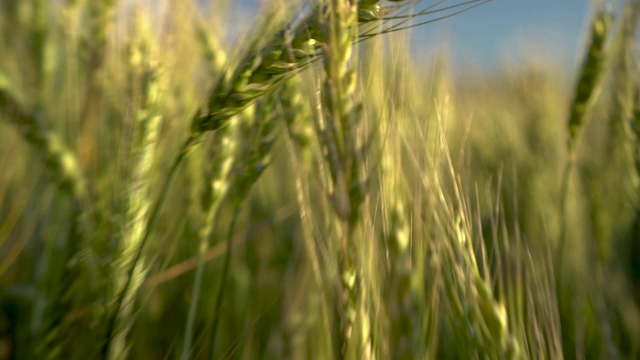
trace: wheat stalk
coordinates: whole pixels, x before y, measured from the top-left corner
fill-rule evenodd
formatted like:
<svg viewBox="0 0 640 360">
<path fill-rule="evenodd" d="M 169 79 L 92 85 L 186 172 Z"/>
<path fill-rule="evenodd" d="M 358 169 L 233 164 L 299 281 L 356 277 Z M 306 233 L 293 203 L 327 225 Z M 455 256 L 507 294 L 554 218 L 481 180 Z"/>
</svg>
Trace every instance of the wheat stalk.
<svg viewBox="0 0 640 360">
<path fill-rule="evenodd" d="M 214 320 L 211 331 L 210 352 L 211 359 L 215 359 L 215 343 L 217 332 L 217 327 L 222 316 L 221 311 L 222 301 L 228 276 L 232 254 L 232 237 L 236 221 L 240 211 L 240 205 L 256 182 L 268 166 L 271 160 L 271 152 L 276 136 L 276 123 L 274 116 L 272 99 L 266 99 L 260 105 L 255 116 L 247 116 L 244 123 L 239 124 L 239 129 L 238 139 L 245 140 L 239 150 L 240 152 L 234 164 L 233 177 L 228 194 L 231 204 L 234 210 L 226 241 L 227 247 L 221 277 L 214 309 Z"/>
<path fill-rule="evenodd" d="M 199 232 L 198 260 L 194 282 L 193 292 L 186 325 L 183 350 L 181 355 L 181 359 L 189 359 L 191 355 L 191 344 L 193 336 L 196 318 L 196 313 L 200 296 L 204 271 L 205 257 L 208 250 L 218 212 L 231 186 L 231 174 L 237 155 L 237 129 L 240 118 L 236 117 L 230 120 L 228 125 L 216 131 L 209 153 L 209 161 L 212 161 L 212 166 L 207 169 L 205 179 L 205 188 L 201 198 L 202 223 Z M 226 52 L 222 49 L 216 36 L 205 28 L 204 24 L 197 23 L 198 38 L 211 74 L 215 76 L 222 70 L 227 57 Z"/>
<path fill-rule="evenodd" d="M 284 120 L 287 126 L 287 147 L 291 162 L 296 174 L 295 183 L 296 197 L 303 234 L 305 252 L 310 264 L 315 289 L 322 295 L 327 281 L 334 281 L 333 272 L 325 270 L 328 264 L 322 262 L 327 254 L 326 244 L 318 243 L 315 238 L 323 226 L 320 219 L 313 218 L 313 206 L 315 202 L 311 182 L 313 178 L 314 153 L 320 153 L 319 146 L 314 136 L 314 130 L 311 119 L 313 115 L 309 106 L 309 102 L 305 96 L 305 89 L 303 80 L 301 76 L 288 81 L 279 93 Z M 318 315 L 320 326 L 326 329 L 331 329 L 333 302 L 326 299 L 320 302 L 320 311 Z M 334 349 L 331 333 L 326 333 L 318 341 L 329 356 L 335 356 Z M 285 337 L 301 338 L 300 329 L 287 326 Z M 302 356 L 294 351 L 299 349 L 295 348 L 293 353 L 288 357 Z M 310 326 L 304 323 L 300 325 Z"/>
<path fill-rule="evenodd" d="M 120 251 L 115 271 L 117 277 L 115 293 L 125 291 L 124 286 L 127 282 L 127 270 L 131 264 L 144 233 L 144 226 L 148 219 L 151 203 L 149 194 L 150 186 L 149 182 L 153 160 L 155 156 L 161 122 L 159 109 L 162 99 L 161 78 L 162 72 L 156 59 L 158 50 L 152 35 L 149 22 L 139 11 L 135 16 L 134 36 L 129 46 L 129 64 L 131 71 L 131 78 L 140 81 L 133 84 L 134 95 L 139 95 L 139 105 L 135 112 L 134 136 L 131 148 L 132 163 L 127 188 L 124 228 L 121 236 Z M 144 257 L 137 261 L 133 276 L 136 280 L 129 285 L 123 306 L 120 312 L 124 326 L 115 340 L 111 355 L 112 360 L 127 356 L 126 339 L 130 325 L 129 318 L 131 314 L 133 297 L 142 284 L 147 271 Z"/>
<path fill-rule="evenodd" d="M 230 120 L 228 125 L 216 132 L 210 153 L 212 161 L 212 165 L 208 172 L 205 182 L 205 190 L 202 196 L 202 202 L 203 221 L 199 233 L 199 259 L 194 282 L 194 289 L 187 322 L 187 329 L 185 333 L 185 343 L 182 355 L 183 360 L 190 358 L 190 347 L 195 322 L 196 310 L 200 294 L 204 267 L 204 257 L 209 247 L 211 237 L 220 207 L 227 196 L 232 186 L 232 171 L 237 160 L 238 134 L 238 124 L 243 116 L 249 116 L 243 113 Z M 227 247 L 227 253 L 231 250 Z"/>
</svg>

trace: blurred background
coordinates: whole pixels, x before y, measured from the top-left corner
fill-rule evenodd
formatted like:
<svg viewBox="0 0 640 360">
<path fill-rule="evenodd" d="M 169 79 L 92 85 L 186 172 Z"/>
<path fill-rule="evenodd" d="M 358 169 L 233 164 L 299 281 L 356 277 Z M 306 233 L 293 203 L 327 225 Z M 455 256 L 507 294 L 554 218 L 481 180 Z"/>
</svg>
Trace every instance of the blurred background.
<svg viewBox="0 0 640 360">
<path fill-rule="evenodd" d="M 349 358 L 357 358 L 360 344 L 382 359 L 445 358 L 640 358 L 640 78 L 636 30 L 640 12 L 639 1 L 493 0 L 446 19 L 362 42 L 356 60 L 339 65 L 356 67 L 357 85 L 347 87 L 307 61 L 336 61 L 321 16 L 309 6 L 290 14 L 292 0 L 0 0 L 0 309 L 0 358 L 76 359 L 243 358 L 339 358 L 355 333 Z M 334 183 L 336 168 L 327 155 L 331 138 L 321 123 L 335 115 L 335 100 L 327 89 L 352 91 L 340 104 L 354 120 L 340 144 L 351 184 Z M 476 2 L 423 0 L 415 11 L 434 4 L 439 7 Z M 406 2 L 379 1 L 389 12 L 411 6 Z M 359 36 L 378 23 L 359 16 Z M 343 327 L 354 315 L 361 322 L 351 329 Z M 362 209 L 360 216 L 344 218 L 349 209 Z M 412 21 L 437 20 L 439 12 Z M 297 42 L 282 38 L 292 29 Z M 382 20 L 385 26 L 400 20 L 392 17 Z"/>
</svg>

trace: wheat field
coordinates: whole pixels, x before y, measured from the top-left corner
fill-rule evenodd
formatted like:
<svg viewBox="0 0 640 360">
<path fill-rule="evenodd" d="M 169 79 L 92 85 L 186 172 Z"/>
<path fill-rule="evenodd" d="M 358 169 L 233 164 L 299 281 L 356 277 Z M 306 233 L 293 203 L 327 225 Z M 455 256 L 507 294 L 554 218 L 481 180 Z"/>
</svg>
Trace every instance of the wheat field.
<svg viewBox="0 0 640 360">
<path fill-rule="evenodd" d="M 640 2 L 629 0 L 619 9 L 595 0 L 575 73 L 538 59 L 532 46 L 530 61 L 507 65 L 494 72 L 454 68 L 446 50 L 417 59 L 410 46 L 411 27 L 437 28 L 441 19 L 473 11 L 491 0 L 269 0 L 236 22 L 238 7 L 233 1 L 4 0 L 0 8 L 0 359 L 572 359 L 640 359 L 640 94 L 637 21 L 640 17 Z"/>
</svg>

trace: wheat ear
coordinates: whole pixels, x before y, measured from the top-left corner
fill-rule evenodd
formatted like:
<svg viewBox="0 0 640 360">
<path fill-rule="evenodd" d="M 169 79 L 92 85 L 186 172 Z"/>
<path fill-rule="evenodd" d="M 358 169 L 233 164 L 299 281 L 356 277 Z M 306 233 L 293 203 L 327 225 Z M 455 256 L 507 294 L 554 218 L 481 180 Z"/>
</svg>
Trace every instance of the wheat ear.
<svg viewBox="0 0 640 360">
<path fill-rule="evenodd" d="M 323 35 L 325 42 L 323 49 L 323 62 L 325 77 L 322 89 L 323 117 L 317 127 L 319 141 L 324 148 L 332 182 L 329 191 L 334 213 L 341 228 L 339 235 L 340 304 L 342 343 L 342 355 L 346 357 L 370 358 L 372 354 L 370 331 L 370 321 L 367 305 L 367 280 L 363 276 L 361 256 L 359 256 L 359 240 L 358 233 L 361 222 L 360 215 L 365 196 L 363 169 L 364 164 L 362 160 L 358 129 L 361 115 L 359 104 L 355 101 L 356 73 L 354 62 L 354 41 L 357 37 L 357 2 L 348 0 L 331 0 L 326 3 L 327 10 L 323 17 Z"/>
<path fill-rule="evenodd" d="M 571 174 L 575 161 L 577 143 L 590 113 L 600 94 L 609 56 L 607 41 L 612 20 L 612 14 L 605 10 L 600 9 L 595 15 L 591 24 L 590 41 L 578 79 L 575 92 L 574 98 L 570 106 L 570 112 L 567 124 L 569 135 L 567 142 L 567 158 L 562 177 L 560 214 L 561 212 L 561 230 L 557 253 L 558 260 L 562 260 L 567 236 L 567 216 L 566 211 Z"/>
<path fill-rule="evenodd" d="M 126 282 L 127 270 L 131 264 L 144 233 L 144 226 L 148 218 L 151 204 L 149 193 L 149 180 L 154 157 L 157 145 L 161 122 L 159 107 L 162 99 L 161 80 L 161 70 L 155 59 L 157 55 L 157 46 L 154 41 L 149 22 L 141 13 L 137 13 L 135 19 L 134 37 L 132 42 L 129 46 L 129 65 L 131 69 L 131 78 L 140 81 L 133 84 L 134 91 L 139 92 L 139 105 L 135 112 L 134 133 L 131 149 L 132 161 L 127 187 L 124 227 L 121 237 L 120 251 L 115 272 L 117 276 L 115 294 L 124 291 L 123 287 Z M 135 281 L 130 284 L 123 307 L 120 311 L 123 327 L 114 343 L 110 358 L 115 359 L 127 356 L 126 339 L 130 325 L 124 320 L 131 316 L 133 297 L 142 284 L 146 271 L 144 258 L 140 258 L 137 263 L 134 272 Z"/>
</svg>

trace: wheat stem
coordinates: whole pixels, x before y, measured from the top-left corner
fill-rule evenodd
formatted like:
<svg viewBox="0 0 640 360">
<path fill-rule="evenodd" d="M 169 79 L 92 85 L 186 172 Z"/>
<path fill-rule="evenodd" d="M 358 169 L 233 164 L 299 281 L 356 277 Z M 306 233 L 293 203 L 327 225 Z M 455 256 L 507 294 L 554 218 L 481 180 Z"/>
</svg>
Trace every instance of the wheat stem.
<svg viewBox="0 0 640 360">
<path fill-rule="evenodd" d="M 196 134 L 188 138 L 182 148 L 184 149 L 177 157 L 173 163 L 157 200 L 154 204 L 147 220 L 143 236 L 141 237 L 130 265 L 126 274 L 126 281 L 116 300 L 113 313 L 107 314 L 106 321 L 106 330 L 103 345 L 101 349 L 101 359 L 107 359 L 109 355 L 117 320 L 125 300 L 131 288 L 136 267 L 142 256 L 143 251 L 148 240 L 151 234 L 157 225 L 160 217 L 160 212 L 164 203 L 182 165 L 184 160 L 197 144 L 201 142 L 203 138 L 201 134 Z M 131 299 L 135 299 L 135 294 L 130 294 Z"/>
<path fill-rule="evenodd" d="M 189 309 L 181 359 L 191 359 L 191 344 L 193 336 L 198 303 L 201 292 L 204 270 L 205 258 L 219 209 L 231 186 L 229 177 L 235 161 L 236 145 L 235 131 L 237 120 L 231 119 L 230 124 L 216 131 L 210 153 L 213 164 L 209 170 L 205 180 L 205 190 L 202 196 L 203 221 L 198 235 L 199 239 L 198 258 L 191 302 Z M 212 76 L 221 71 L 226 55 L 219 45 L 216 37 L 205 29 L 203 24 L 199 24 L 197 30 Z"/>
<path fill-rule="evenodd" d="M 236 222 L 241 210 L 239 204 L 234 207 L 234 210 L 231 223 L 229 227 L 226 239 L 227 247 L 227 252 L 226 252 L 218 290 L 214 307 L 214 318 L 211 332 L 210 341 L 209 357 L 212 359 L 216 359 L 215 347 L 215 343 L 218 325 L 220 321 L 221 315 L 220 311 L 222 306 L 222 302 L 231 261 L 232 253 L 232 244 L 233 234 Z"/>
</svg>

